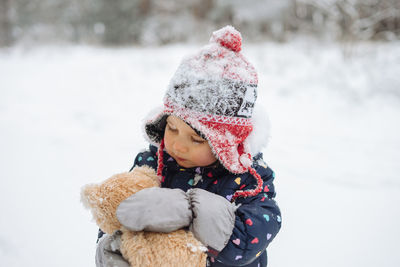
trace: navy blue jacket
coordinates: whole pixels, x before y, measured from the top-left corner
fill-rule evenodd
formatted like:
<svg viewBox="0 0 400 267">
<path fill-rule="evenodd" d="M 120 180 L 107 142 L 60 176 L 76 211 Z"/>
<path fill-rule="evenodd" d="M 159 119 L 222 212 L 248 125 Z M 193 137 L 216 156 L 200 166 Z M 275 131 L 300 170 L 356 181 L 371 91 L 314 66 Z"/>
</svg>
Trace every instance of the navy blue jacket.
<svg viewBox="0 0 400 267">
<path fill-rule="evenodd" d="M 277 234 L 281 226 L 281 222 L 280 211 L 274 199 L 275 195 L 275 190 L 273 182 L 275 176 L 273 171 L 264 163 L 261 153 L 253 158 L 253 167 L 263 179 L 263 191 L 256 196 L 252 197 L 236 199 L 235 203 L 240 205 L 236 212 L 236 216 L 235 227 L 228 243 L 224 249 L 215 257 L 209 256 L 207 260 L 207 266 L 214 267 L 236 266 L 257 267 L 263 267 L 267 266 L 267 256 L 266 249 L 269 244 Z M 249 173 L 237 175 L 231 173 L 218 163 L 207 167 L 187 168 L 183 168 L 178 165 L 174 159 L 164 152 L 164 165 L 163 174 L 166 178 L 160 186 L 168 188 L 179 188 L 186 191 L 191 188 L 200 188 L 222 196 L 230 201 L 234 193 L 238 190 L 244 190 L 256 188 L 256 179 Z M 136 166 L 147 165 L 157 170 L 157 148 L 151 145 L 148 151 L 139 153 L 136 157 L 131 170 Z M 104 234 L 100 229 L 99 238 Z"/>
<path fill-rule="evenodd" d="M 220 252 L 216 258 L 212 257 L 208 258 L 207 266 L 217 267 L 228 266 L 235 266 L 262 267 L 267 266 L 267 256 L 266 249 L 269 244 L 277 234 L 281 226 L 281 222 L 280 211 L 274 199 L 275 195 L 275 190 L 273 182 L 275 176 L 273 171 L 264 163 L 261 152 L 254 159 L 253 167 L 263 179 L 263 192 L 254 197 L 242 198 L 236 199 L 235 203 L 240 205 L 236 212 L 236 217 L 235 226 L 230 240 L 224 249 Z M 160 186 L 170 188 L 179 188 L 186 191 L 192 188 L 200 188 L 222 196 L 230 201 L 235 191 L 240 190 L 254 189 L 257 185 L 256 180 L 250 173 L 246 173 L 238 175 L 233 174 L 228 171 L 219 163 L 207 167 L 187 168 L 183 168 L 178 165 L 175 160 L 165 152 L 164 155 L 164 166 L 163 173 L 165 179 Z M 138 154 L 135 160 L 132 168 L 137 166 L 147 165 L 157 170 L 157 147 L 150 146 L 149 150 Z"/>
</svg>

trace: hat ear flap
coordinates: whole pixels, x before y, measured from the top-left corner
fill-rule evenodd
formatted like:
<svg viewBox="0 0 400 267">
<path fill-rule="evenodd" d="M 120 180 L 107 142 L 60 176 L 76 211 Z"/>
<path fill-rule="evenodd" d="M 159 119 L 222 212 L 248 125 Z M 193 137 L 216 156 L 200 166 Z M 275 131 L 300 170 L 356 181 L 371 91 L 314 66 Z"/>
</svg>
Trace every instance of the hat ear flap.
<svg viewBox="0 0 400 267">
<path fill-rule="evenodd" d="M 270 120 L 268 114 L 265 109 L 265 108 L 260 105 L 256 105 L 253 111 L 252 120 L 253 130 L 248 137 L 244 141 L 245 150 L 250 151 L 250 154 L 254 156 L 261 152 L 265 148 L 266 148 L 269 142 L 271 130 Z"/>
<path fill-rule="evenodd" d="M 164 132 L 166 124 L 166 119 L 169 115 L 164 113 L 164 107 L 160 106 L 159 106 L 150 111 L 144 119 L 143 121 L 142 128 L 143 134 L 146 140 L 151 144 L 155 146 L 159 146 L 164 135 Z"/>
</svg>

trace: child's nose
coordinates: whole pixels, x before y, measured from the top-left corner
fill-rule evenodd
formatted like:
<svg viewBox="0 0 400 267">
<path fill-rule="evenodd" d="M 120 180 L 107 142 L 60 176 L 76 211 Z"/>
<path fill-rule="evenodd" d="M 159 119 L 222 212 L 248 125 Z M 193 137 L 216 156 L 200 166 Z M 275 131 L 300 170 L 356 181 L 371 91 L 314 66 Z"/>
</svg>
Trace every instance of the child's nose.
<svg viewBox="0 0 400 267">
<path fill-rule="evenodd" d="M 174 143 L 174 150 L 178 152 L 185 153 L 188 151 L 187 147 L 182 141 L 178 140 L 177 139 Z"/>
</svg>

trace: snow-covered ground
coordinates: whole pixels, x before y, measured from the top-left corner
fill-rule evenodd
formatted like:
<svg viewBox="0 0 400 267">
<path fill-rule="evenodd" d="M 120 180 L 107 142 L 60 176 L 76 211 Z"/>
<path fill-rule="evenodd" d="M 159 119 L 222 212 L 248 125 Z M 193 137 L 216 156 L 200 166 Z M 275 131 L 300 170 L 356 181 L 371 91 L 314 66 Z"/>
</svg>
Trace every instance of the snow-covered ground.
<svg viewBox="0 0 400 267">
<path fill-rule="evenodd" d="M 269 111 L 273 128 L 271 143 L 265 152 L 266 160 L 276 173 L 277 200 L 282 210 L 283 226 L 280 234 L 269 248 L 270 266 L 275 267 L 367 267 L 371 266 L 394 267 L 400 266 L 399 242 L 400 236 L 400 74 L 400 43 L 380 44 L 360 44 L 349 46 L 303 41 L 284 44 L 269 43 L 245 45 L 243 52 L 256 66 L 260 75 L 259 100 Z M 99 182 L 115 173 L 129 170 L 136 153 L 146 145 L 140 130 L 141 120 L 150 109 L 161 103 L 165 87 L 183 55 L 196 50 L 195 46 L 175 45 L 161 48 L 144 48 L 44 47 L 32 49 L 14 48 L 0 52 L 0 266 L 35 266 L 48 267 L 93 266 L 97 227 L 79 201 L 80 187 L 88 182 Z"/>
</svg>

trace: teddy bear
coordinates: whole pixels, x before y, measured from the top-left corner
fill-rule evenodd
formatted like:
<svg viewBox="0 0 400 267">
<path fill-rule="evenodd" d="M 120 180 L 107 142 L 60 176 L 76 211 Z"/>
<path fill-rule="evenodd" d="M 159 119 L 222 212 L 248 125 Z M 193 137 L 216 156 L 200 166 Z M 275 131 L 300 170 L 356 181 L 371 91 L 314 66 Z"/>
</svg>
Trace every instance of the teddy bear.
<svg viewBox="0 0 400 267">
<path fill-rule="evenodd" d="M 123 227 L 119 222 L 116 215 L 117 208 L 121 202 L 133 194 L 143 189 L 151 187 L 160 187 L 160 182 L 159 178 L 153 169 L 147 166 L 136 167 L 130 172 L 117 174 L 99 184 L 90 184 L 83 186 L 81 193 L 81 200 L 84 206 L 91 211 L 93 217 L 97 224 L 105 233 L 112 234 L 119 229 L 122 233 L 121 238 L 121 246 L 120 250 L 123 257 L 128 261 L 131 266 L 165 266 L 178 267 L 176 266 L 189 267 L 206 266 L 206 249 L 201 242 L 197 240 L 191 232 L 182 229 L 169 233 L 145 232 L 147 231 L 133 232 Z"/>
</svg>

